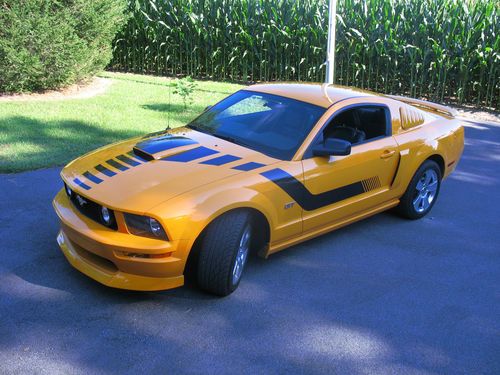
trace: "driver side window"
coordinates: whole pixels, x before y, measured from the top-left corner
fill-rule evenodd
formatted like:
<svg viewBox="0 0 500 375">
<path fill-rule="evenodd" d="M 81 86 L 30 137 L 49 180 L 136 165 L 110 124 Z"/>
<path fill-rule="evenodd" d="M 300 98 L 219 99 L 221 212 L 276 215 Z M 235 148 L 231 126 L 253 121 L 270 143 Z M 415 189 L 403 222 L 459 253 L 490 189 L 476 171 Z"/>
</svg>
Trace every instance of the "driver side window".
<svg viewBox="0 0 500 375">
<path fill-rule="evenodd" d="M 364 106 L 357 106 L 343 111 L 335 116 L 323 130 L 323 140 L 329 138 L 335 138 L 344 140 L 350 142 L 353 146 L 368 141 L 390 135 L 390 120 L 389 111 L 385 106 L 369 105 Z"/>
</svg>

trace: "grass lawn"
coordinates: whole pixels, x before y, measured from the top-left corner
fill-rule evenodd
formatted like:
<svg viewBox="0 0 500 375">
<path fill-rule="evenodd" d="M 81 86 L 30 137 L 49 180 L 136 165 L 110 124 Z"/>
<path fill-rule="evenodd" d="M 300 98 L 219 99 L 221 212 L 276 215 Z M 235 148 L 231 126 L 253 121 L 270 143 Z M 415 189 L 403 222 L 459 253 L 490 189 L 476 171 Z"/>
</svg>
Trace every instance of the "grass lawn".
<svg viewBox="0 0 500 375">
<path fill-rule="evenodd" d="M 198 85 L 193 97 L 193 104 L 184 109 L 181 98 L 171 93 L 171 106 L 168 105 L 168 84 L 170 80 L 166 78 L 105 72 L 100 76 L 113 79 L 113 83 L 104 94 L 86 99 L 73 99 L 42 101 L 24 101 L 0 102 L 0 173 L 22 171 L 58 165 L 63 165 L 79 155 L 106 144 L 130 137 L 164 129 L 167 125 L 167 114 L 170 108 L 170 127 L 176 127 L 184 125 L 202 111 L 207 105 L 211 105 L 242 87 L 235 84 L 206 81 L 197 81 Z"/>
</svg>

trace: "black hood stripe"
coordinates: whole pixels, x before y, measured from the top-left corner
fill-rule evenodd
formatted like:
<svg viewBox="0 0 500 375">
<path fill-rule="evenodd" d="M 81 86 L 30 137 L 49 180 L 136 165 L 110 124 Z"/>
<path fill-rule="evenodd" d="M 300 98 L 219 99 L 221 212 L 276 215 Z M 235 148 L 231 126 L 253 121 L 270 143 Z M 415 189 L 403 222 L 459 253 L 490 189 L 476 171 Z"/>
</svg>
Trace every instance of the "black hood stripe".
<svg viewBox="0 0 500 375">
<path fill-rule="evenodd" d="M 105 167 L 101 164 L 99 164 L 94 167 L 94 168 L 98 171 L 109 177 L 112 177 L 116 175 L 117 173 Z"/>
<path fill-rule="evenodd" d="M 99 184 L 104 181 L 103 180 L 87 171 L 83 173 L 83 176 L 89 180 L 97 184 Z"/>
<path fill-rule="evenodd" d="M 187 162 L 202 158 L 214 154 L 219 153 L 220 152 L 203 146 L 201 146 L 193 149 L 191 149 L 159 160 L 167 161 L 182 162 Z"/>
<path fill-rule="evenodd" d="M 129 168 L 113 159 L 110 159 L 105 162 L 112 166 L 121 171 L 125 171 L 129 169 Z"/>
<path fill-rule="evenodd" d="M 232 168 L 233 169 L 244 171 L 248 171 L 252 170 L 265 166 L 265 165 L 260 163 L 254 162 L 249 162 L 244 164 L 238 165 Z"/>
<path fill-rule="evenodd" d="M 91 188 L 91 187 L 80 180 L 81 179 L 75 178 L 73 181 L 75 184 L 86 190 L 90 190 Z"/>
<path fill-rule="evenodd" d="M 219 156 L 199 163 L 202 164 L 218 166 L 230 163 L 241 159 L 241 157 L 236 156 L 228 154 L 226 155 Z"/>
<path fill-rule="evenodd" d="M 140 165 L 141 163 L 128 157 L 125 155 L 120 155 L 116 157 L 116 158 L 125 163 L 133 167 Z"/>
</svg>

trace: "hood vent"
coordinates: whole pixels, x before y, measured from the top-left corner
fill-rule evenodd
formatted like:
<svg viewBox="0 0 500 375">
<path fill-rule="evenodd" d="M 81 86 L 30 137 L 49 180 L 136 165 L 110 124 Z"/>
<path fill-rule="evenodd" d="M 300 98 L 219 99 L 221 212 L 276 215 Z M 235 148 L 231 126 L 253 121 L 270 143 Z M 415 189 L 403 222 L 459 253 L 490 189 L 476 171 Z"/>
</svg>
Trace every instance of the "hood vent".
<svg viewBox="0 0 500 375">
<path fill-rule="evenodd" d="M 134 146 L 133 151 L 137 156 L 147 160 L 159 159 L 173 153 L 177 153 L 177 151 L 183 151 L 187 148 L 185 146 L 195 145 L 199 143 L 187 137 L 167 135 L 160 137 L 147 139 L 147 140 L 140 142 Z"/>
</svg>

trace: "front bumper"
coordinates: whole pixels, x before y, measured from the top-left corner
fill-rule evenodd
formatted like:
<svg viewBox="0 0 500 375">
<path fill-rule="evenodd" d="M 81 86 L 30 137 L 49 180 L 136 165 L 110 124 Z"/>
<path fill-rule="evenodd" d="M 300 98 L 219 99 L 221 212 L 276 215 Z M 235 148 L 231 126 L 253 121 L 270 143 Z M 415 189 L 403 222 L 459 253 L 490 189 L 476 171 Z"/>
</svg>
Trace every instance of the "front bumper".
<svg viewBox="0 0 500 375">
<path fill-rule="evenodd" d="M 184 284 L 183 272 L 185 264 L 185 259 L 174 255 L 179 254 L 185 254 L 185 247 L 188 241 L 164 241 L 136 236 L 107 228 L 82 215 L 75 209 L 62 189 L 56 196 L 53 202 L 54 208 L 61 222 L 61 229 L 57 237 L 58 244 L 71 265 L 89 277 L 105 285 L 116 288 L 132 290 L 149 291 L 163 290 L 178 287 Z M 126 253 L 160 254 L 171 253 L 171 255 L 163 258 L 137 258 L 126 256 Z"/>
</svg>

